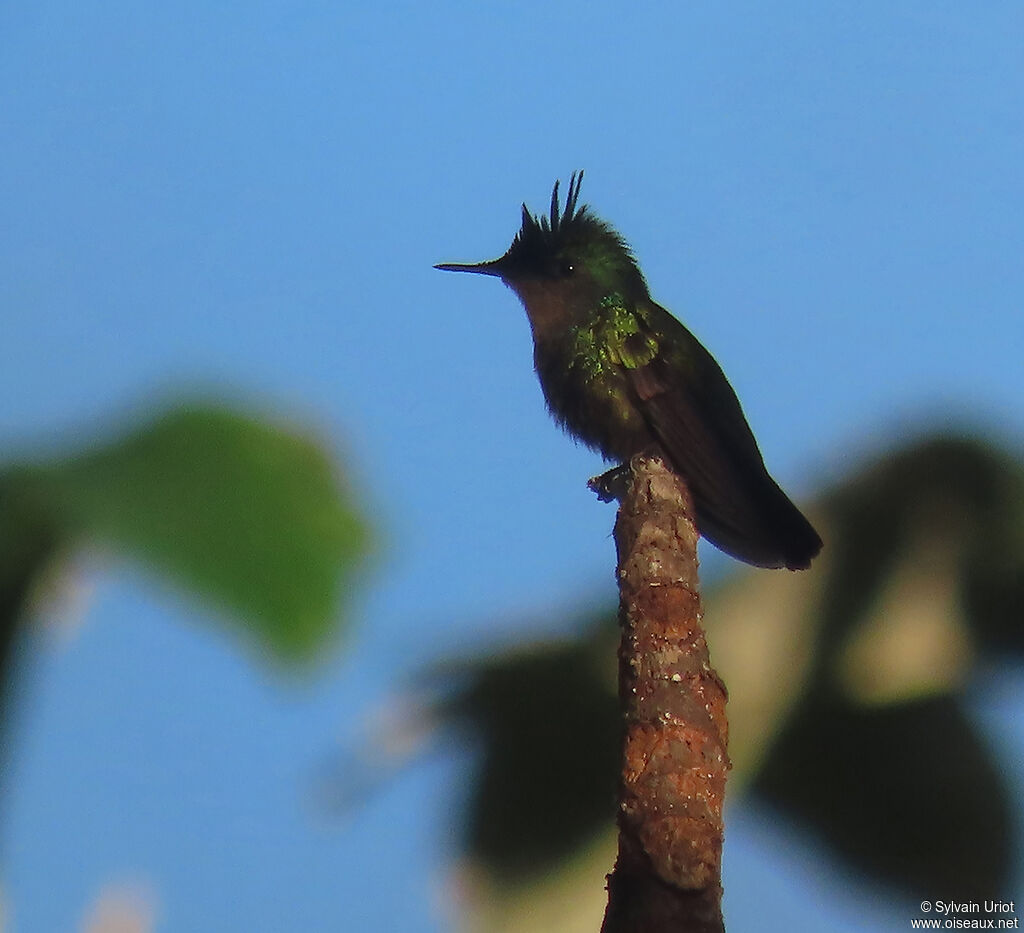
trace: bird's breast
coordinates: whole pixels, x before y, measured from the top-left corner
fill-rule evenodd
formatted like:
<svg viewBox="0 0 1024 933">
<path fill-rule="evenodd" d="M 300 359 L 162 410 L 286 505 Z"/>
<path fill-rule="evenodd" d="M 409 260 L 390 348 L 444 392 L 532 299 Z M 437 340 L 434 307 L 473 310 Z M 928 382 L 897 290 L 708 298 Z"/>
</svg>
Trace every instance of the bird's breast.
<svg viewBox="0 0 1024 933">
<path fill-rule="evenodd" d="M 585 334 L 581 339 L 548 344 L 542 341 L 535 344 L 535 366 L 548 407 L 554 417 L 566 431 L 610 459 L 625 460 L 651 444 L 652 437 L 634 399 L 626 368 L 617 360 L 615 351 L 598 350 Z"/>
</svg>

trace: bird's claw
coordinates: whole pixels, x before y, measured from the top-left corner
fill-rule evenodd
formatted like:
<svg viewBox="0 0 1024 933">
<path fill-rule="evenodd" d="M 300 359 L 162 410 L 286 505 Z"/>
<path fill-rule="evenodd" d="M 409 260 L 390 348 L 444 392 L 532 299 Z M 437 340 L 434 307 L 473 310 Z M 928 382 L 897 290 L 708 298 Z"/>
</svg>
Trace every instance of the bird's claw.
<svg viewBox="0 0 1024 933">
<path fill-rule="evenodd" d="M 630 465 L 626 463 L 617 466 L 596 477 L 592 477 L 587 484 L 602 502 L 610 502 L 614 500 L 621 500 L 627 490 L 631 474 Z"/>
</svg>

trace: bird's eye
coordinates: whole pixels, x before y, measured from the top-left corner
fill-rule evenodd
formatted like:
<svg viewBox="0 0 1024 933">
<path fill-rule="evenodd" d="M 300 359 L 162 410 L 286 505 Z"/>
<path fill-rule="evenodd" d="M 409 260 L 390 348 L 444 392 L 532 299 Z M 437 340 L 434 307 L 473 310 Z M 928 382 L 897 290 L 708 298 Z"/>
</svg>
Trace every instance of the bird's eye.
<svg viewBox="0 0 1024 933">
<path fill-rule="evenodd" d="M 568 261 L 564 261 L 561 263 L 560 270 L 561 274 L 566 277 L 571 276 L 575 273 L 575 265 Z"/>
</svg>

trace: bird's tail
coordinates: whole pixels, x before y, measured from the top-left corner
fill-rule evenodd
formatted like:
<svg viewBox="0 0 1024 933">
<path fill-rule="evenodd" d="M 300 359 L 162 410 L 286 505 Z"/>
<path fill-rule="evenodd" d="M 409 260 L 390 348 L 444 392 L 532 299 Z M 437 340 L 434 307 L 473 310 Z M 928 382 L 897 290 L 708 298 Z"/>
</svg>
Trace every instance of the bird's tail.
<svg viewBox="0 0 1024 933">
<path fill-rule="evenodd" d="M 734 499 L 726 515 L 712 503 L 702 500 L 698 490 L 693 490 L 698 528 L 701 534 L 723 551 L 740 560 L 755 566 L 769 568 L 806 569 L 822 547 L 822 540 L 808 520 L 766 472 L 755 495 L 746 497 L 745 506 L 738 508 Z"/>
</svg>

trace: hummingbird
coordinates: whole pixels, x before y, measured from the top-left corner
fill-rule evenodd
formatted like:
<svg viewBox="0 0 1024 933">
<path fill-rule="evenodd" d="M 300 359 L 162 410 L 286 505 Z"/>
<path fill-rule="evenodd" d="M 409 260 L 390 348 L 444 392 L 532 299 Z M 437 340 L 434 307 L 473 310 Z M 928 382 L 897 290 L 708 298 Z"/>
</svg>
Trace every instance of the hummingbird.
<svg viewBox="0 0 1024 933">
<path fill-rule="evenodd" d="M 497 259 L 471 264 L 441 263 L 435 269 L 497 276 L 516 293 L 525 309 L 532 330 L 535 368 L 550 413 L 566 432 L 609 459 L 626 465 L 635 454 L 659 456 L 686 482 L 694 502 L 698 532 L 724 552 L 755 567 L 806 569 L 823 545 L 815 529 L 770 476 L 737 397 L 717 361 L 679 320 L 653 300 L 631 248 L 619 233 L 579 202 L 583 171 L 571 176 L 563 209 L 556 180 L 548 216 L 534 216 L 523 203 L 521 226 L 508 250 Z"/>
</svg>

